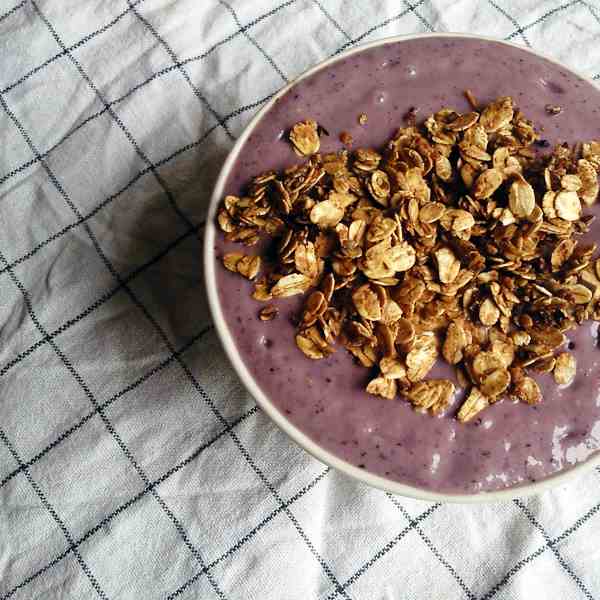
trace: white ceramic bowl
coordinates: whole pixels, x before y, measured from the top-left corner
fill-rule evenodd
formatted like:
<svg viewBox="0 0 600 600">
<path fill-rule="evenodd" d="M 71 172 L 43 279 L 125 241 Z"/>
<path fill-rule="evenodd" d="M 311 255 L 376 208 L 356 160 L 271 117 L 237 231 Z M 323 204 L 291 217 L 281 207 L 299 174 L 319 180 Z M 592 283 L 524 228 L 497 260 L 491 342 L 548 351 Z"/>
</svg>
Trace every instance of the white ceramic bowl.
<svg viewBox="0 0 600 600">
<path fill-rule="evenodd" d="M 225 183 L 245 142 L 263 116 L 281 96 L 300 81 L 320 70 L 342 59 L 367 49 L 391 43 L 426 37 L 460 37 L 501 43 L 541 57 L 584 79 L 589 79 L 545 55 L 510 43 L 483 36 L 449 33 L 436 33 L 388 37 L 350 49 L 318 64 L 284 87 L 253 117 L 232 149 L 222 168 L 214 188 L 208 212 L 204 243 L 204 262 L 206 286 L 210 309 L 217 331 L 226 353 L 242 383 L 267 415 L 294 441 L 317 459 L 357 480 L 389 492 L 426 501 L 474 503 L 497 501 L 539 493 L 561 484 L 600 465 L 600 451 L 585 461 L 571 468 L 535 482 L 501 490 L 471 494 L 453 494 L 439 493 L 407 485 L 369 472 L 341 459 L 316 443 L 287 419 L 261 390 L 248 370 L 239 354 L 223 315 L 219 300 L 215 268 L 216 261 L 214 250 L 215 237 L 218 233 L 215 223 L 216 213 L 223 196 Z"/>
</svg>

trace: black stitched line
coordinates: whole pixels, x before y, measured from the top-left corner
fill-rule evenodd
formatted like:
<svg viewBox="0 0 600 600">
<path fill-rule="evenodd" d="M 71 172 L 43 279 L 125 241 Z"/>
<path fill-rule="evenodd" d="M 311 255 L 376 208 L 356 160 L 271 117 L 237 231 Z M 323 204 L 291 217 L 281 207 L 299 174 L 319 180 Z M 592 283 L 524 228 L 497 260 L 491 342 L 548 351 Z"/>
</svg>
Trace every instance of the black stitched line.
<svg viewBox="0 0 600 600">
<path fill-rule="evenodd" d="M 67 321 L 48 336 L 52 338 L 64 332 L 106 302 L 120 290 L 123 289 L 123 284 L 130 281 L 150 266 L 165 256 L 180 243 L 205 224 L 202 222 L 186 231 L 152 258 L 135 269 L 114 288 L 106 293 L 75 317 Z M 34 249 L 17 259 L 0 270 L 0 275 L 6 272 L 7 270 L 30 259 L 47 244 L 58 239 L 75 227 L 87 221 L 101 209 L 120 195 L 151 169 L 148 168 L 140 172 L 116 194 L 111 195 L 90 212 L 37 245 Z M 3 366 L 0 370 L 0 377 L 11 369 L 44 344 L 47 340 L 42 338 L 20 353 Z M 217 127 L 216 125 L 205 132 L 200 139 L 177 150 L 157 163 L 157 167 L 162 166 L 179 155 L 201 144 Z M 242 109 L 244 110 L 253 108 L 257 105 L 266 102 L 270 96 Z"/>
<path fill-rule="evenodd" d="M 531 44 L 526 36 L 522 27 L 516 20 L 513 16 L 509 14 L 506 10 L 501 7 L 493 0 L 488 0 L 488 3 L 507 19 L 516 29 L 516 31 L 522 38 L 524 42 L 527 46 L 531 48 Z"/>
<path fill-rule="evenodd" d="M 524 514 L 528 520 L 542 535 L 547 544 L 550 548 L 561 566 L 566 573 L 575 583 L 588 600 L 595 600 L 588 590 L 579 576 L 575 574 L 569 565 L 567 564 L 557 548 L 551 544 L 551 539 L 545 529 L 537 520 L 526 506 L 520 500 L 516 499 L 512 501 Z"/>
<path fill-rule="evenodd" d="M 317 6 L 322 13 L 333 25 L 346 39 L 346 40 L 351 41 L 352 38 L 349 35 L 341 26 L 337 20 L 324 8 L 320 0 L 312 0 L 313 4 Z"/>
<path fill-rule="evenodd" d="M 442 565 L 446 568 L 470 600 L 476 600 L 476 596 L 467 586 L 464 581 L 449 562 L 444 558 L 428 536 L 423 531 L 419 525 L 415 525 L 415 529 L 425 544 Z M 386 495 L 390 500 L 400 511 L 405 518 L 409 521 L 411 520 L 410 514 L 408 512 L 392 494 L 387 493 Z"/>
<path fill-rule="evenodd" d="M 66 47 L 53 26 L 46 17 L 40 10 L 35 0 L 31 0 L 31 4 L 50 32 L 56 42 L 76 68 L 82 77 L 106 109 L 133 147 L 137 155 L 149 166 L 152 173 L 157 182 L 165 194 L 169 203 L 177 215 L 189 228 L 194 225 L 180 208 L 174 198 L 166 183 L 158 173 L 154 164 L 142 150 L 138 143 L 121 119 L 109 105 L 104 97 L 79 62 Z M 129 1 L 128 3 L 131 10 L 137 14 L 133 4 Z"/>
<path fill-rule="evenodd" d="M 548 547 L 544 545 L 527 557 L 519 561 L 508 571 L 500 582 L 499 582 L 483 596 L 482 596 L 480 600 L 489 600 L 519 571 L 525 566 L 530 563 L 546 551 Z"/>
<path fill-rule="evenodd" d="M 93 527 L 89 529 L 77 540 L 73 542 L 60 554 L 51 561 L 33 573 L 4 595 L 0 600 L 7 600 L 18 591 L 57 564 L 72 552 L 76 552 L 77 548 L 110 522 L 144 497 L 162 483 L 189 464 L 226 434 L 227 430 L 223 429 L 211 439 L 200 446 L 185 459 L 156 479 L 135 495 L 107 515 Z M 256 414 L 258 409 L 254 406 L 232 423 L 231 427 L 236 427 L 252 415 Z M 213 568 L 211 563 L 207 568 Z"/>
<path fill-rule="evenodd" d="M 581 4 L 586 7 L 598 24 L 600 24 L 600 17 L 596 12 L 596 10 L 587 2 L 582 0 Z"/>
<path fill-rule="evenodd" d="M 260 523 L 242 537 L 224 553 L 216 559 L 211 562 L 207 567 L 212 569 L 220 563 L 234 554 L 250 540 L 263 528 L 269 523 L 286 508 L 290 506 L 306 494 L 312 489 L 330 472 L 329 466 L 317 476 L 317 477 L 265 517 Z M 171 600 L 180 595 L 204 574 L 204 570 L 197 573 L 189 579 L 181 586 L 167 597 L 166 600 Z"/>
<path fill-rule="evenodd" d="M 40 249 L 49 243 L 58 239 L 66 232 L 82 223 L 125 191 L 139 179 L 148 173 L 151 169 L 144 169 L 134 176 L 134 178 L 119 191 L 108 198 L 95 209 L 86 217 L 75 222 L 48 238 L 26 254 L 10 264 L 14 266 L 32 258 Z M 55 148 L 87 122 L 103 113 L 107 109 L 103 109 L 78 126 L 70 133 L 44 154 L 36 157 L 0 179 L 0 183 L 4 183 L 7 179 L 45 157 Z M 180 148 L 167 157 L 155 163 L 155 167 L 159 167 L 165 164 L 180 154 L 200 145 L 217 127 L 213 126 L 197 140 Z M 408 12 L 407 10 L 370 29 L 350 42 L 343 45 L 333 54 L 337 54 L 376 30 L 399 18 Z M 273 92 L 262 99 L 233 111 L 223 119 L 227 121 L 266 102 L 274 96 Z M 272 15 L 297 0 L 290 0 L 271 10 L 247 25 L 246 29 L 252 27 L 263 19 Z M 137 86 L 112 103 L 115 104 L 123 100 L 136 90 L 156 78 L 159 74 L 155 74 L 150 78 Z M 206 54 L 188 59 L 189 62 L 200 59 Z M 162 72 L 168 72 L 176 67 L 170 67 Z M 417 7 L 425 0 L 421 0 L 413 7 Z M 214 48 L 226 41 L 217 43 Z M 0 275 L 4 271 L 0 270 Z"/>
<path fill-rule="evenodd" d="M 405 5 L 409 8 L 411 12 L 415 15 L 427 30 L 431 32 L 435 32 L 435 30 L 431 24 L 416 10 L 416 6 L 411 5 L 408 0 L 404 0 Z"/>
<path fill-rule="evenodd" d="M 229 42 L 239 35 L 253 27 L 262 21 L 273 16 L 281 10 L 297 1 L 298 0 L 288 0 L 269 11 L 256 18 L 241 29 L 231 34 L 219 42 L 215 44 L 202 54 L 191 57 L 181 61 L 181 67 L 190 63 L 203 60 L 219 47 Z M 145 80 L 137 84 L 127 92 L 118 98 L 108 103 L 111 107 L 125 100 L 138 90 L 166 74 L 177 69 L 176 64 L 164 68 L 150 76 Z M 81 128 L 102 115 L 109 109 L 105 107 L 85 119 L 71 130 L 64 135 L 61 139 L 45 152 L 40 155 L 46 157 L 53 151 Z M 4 183 L 9 179 L 39 161 L 36 156 L 0 178 L 0 185 Z M 224 117 L 224 122 L 228 122 L 232 116 L 237 116 L 239 110 L 243 111 L 253 107 L 252 105 L 247 108 L 242 107 L 231 113 L 229 117 Z"/>
<path fill-rule="evenodd" d="M 73 538 L 67 527 L 30 473 L 28 468 L 24 464 L 16 450 L 5 434 L 4 430 L 0 426 L 0 437 L 20 467 L 21 467 L 26 478 L 41 502 L 57 524 L 69 544 L 73 544 Z M 78 552 L 74 553 L 78 563 L 90 582 L 99 597 L 108 600 L 108 597 L 101 587 L 90 568 Z M 12 281 L 22 294 L 29 314 L 32 320 L 42 331 L 42 329 L 33 310 L 28 292 L 26 291 L 21 282 L 16 276 L 12 268 L 9 272 Z M 0 250 L 0 261 L 6 263 L 6 259 Z M 0 101 L 4 106 L 4 99 L 0 94 Z M 61 351 L 56 348 L 57 353 Z"/>
<path fill-rule="evenodd" d="M 265 486 L 281 505 L 281 496 L 258 467 L 235 433 L 231 430 L 229 434 L 240 452 Z M 225 427 L 229 425 L 212 400 L 206 393 L 181 357 L 177 357 L 177 361 L 192 384 L 216 417 L 222 422 Z M 286 514 L 306 544 L 325 572 L 333 582 L 337 581 L 334 574 L 308 538 L 296 519 L 289 509 L 285 509 Z M 134 303 L 143 313 L 153 326 L 171 352 L 175 351 L 168 337 L 160 325 L 128 287 L 125 284 L 124 289 Z M 84 226 L 87 234 L 107 268 L 120 283 L 121 278 L 102 250 L 95 236 L 86 222 Z M 82 215 L 72 202 L 44 160 L 39 160 L 46 171 L 52 182 L 75 214 L 81 219 Z M 13 114 L 9 113 L 33 152 L 39 157 L 39 152 L 32 143 L 29 136 Z M 137 463 L 125 445 L 123 444 L 122 450 L 135 467 Z M 118 434 L 107 419 L 106 425 L 111 427 L 110 431 L 118 442 Z M 53 341 L 49 339 L 48 343 L 56 347 Z M 99 411 L 101 418 L 105 419 L 103 412 Z M 341 593 L 348 598 L 347 594 L 340 589 Z M 43 19 L 43 16 L 36 7 L 37 11 Z M 86 383 L 81 380 L 80 385 Z M 46 24 L 51 27 L 46 19 Z M 42 335 L 47 335 L 44 331 Z"/>
<path fill-rule="evenodd" d="M 356 44 L 373 33 L 395 21 L 399 20 L 409 13 L 423 4 L 424 0 L 420 0 L 411 8 L 407 8 L 399 13 L 373 26 L 358 36 L 348 41 L 332 54 L 333 57 L 351 46 Z"/>
<path fill-rule="evenodd" d="M 16 12 L 25 5 L 28 0 L 21 0 L 21 2 L 20 2 L 11 9 L 1 15 L 0 16 L 0 23 L 10 16 Z"/>
<path fill-rule="evenodd" d="M 128 385 L 103 402 L 99 404 L 99 408 L 104 409 L 131 392 L 147 381 L 156 374 L 162 371 L 167 367 L 175 360 L 177 356 L 181 355 L 208 332 L 213 330 L 213 326 L 209 325 L 197 333 L 173 354 L 172 354 L 141 376 L 134 382 Z M 76 423 L 63 432 L 54 440 L 21 466 L 18 467 L 4 477 L 0 482 L 0 489 L 22 471 L 25 467 L 29 468 L 47 455 L 52 450 L 58 446 L 67 439 L 99 412 L 95 407 L 93 410 L 89 412 Z"/>
<path fill-rule="evenodd" d="M 562 11 L 572 6 L 581 2 L 581 0 L 572 0 L 572 1 L 560 6 L 554 8 L 548 11 L 540 17 L 531 23 L 521 28 L 523 32 L 526 31 L 538 24 L 542 22 L 548 17 L 552 15 Z M 520 33 L 519 31 L 515 31 L 505 38 L 506 40 L 510 40 Z"/>
<path fill-rule="evenodd" d="M 266 60 L 285 83 L 289 83 L 289 79 L 283 72 L 274 60 L 250 34 L 245 30 L 243 30 L 243 34 L 247 39 L 263 56 Z M 221 5 L 225 7 L 232 16 L 238 28 L 243 29 L 236 12 L 226 0 L 218 0 Z"/>
<path fill-rule="evenodd" d="M 123 283 L 118 284 L 103 294 L 87 307 L 75 316 L 67 320 L 45 337 L 39 339 L 33 344 L 5 364 L 0 370 L 0 377 L 4 376 L 9 371 L 42 346 L 50 339 L 54 339 L 93 313 L 123 289 L 124 285 L 129 283 L 148 268 L 157 263 L 182 242 L 193 234 L 197 232 L 198 227 L 194 227 L 178 237 L 167 245 L 162 250 L 147 261 L 137 267 L 123 279 Z"/>
<path fill-rule="evenodd" d="M 133 6 L 131 0 L 126 0 L 134 13 L 163 47 L 198 99 L 219 123 L 231 140 L 235 139 L 223 118 L 212 106 L 208 100 L 191 80 L 187 72 L 183 67 L 179 59 L 176 54 L 150 22 L 141 15 Z"/>
<path fill-rule="evenodd" d="M 600 511 L 600 502 L 586 512 L 582 517 L 578 518 L 572 526 L 564 530 L 562 534 L 543 545 L 527 557 L 519 561 L 505 574 L 503 578 L 492 587 L 486 594 L 482 596 L 480 600 L 490 600 L 499 591 L 503 588 L 510 579 L 526 565 L 530 563 L 548 549 L 561 543 L 576 531 L 593 516 Z"/>
<path fill-rule="evenodd" d="M 425 520 L 442 505 L 436 502 L 414 519 L 411 519 L 408 525 L 404 528 L 393 538 L 381 548 L 367 561 L 341 586 L 346 589 L 350 586 L 366 572 L 370 569 L 372 565 L 383 557 L 396 546 L 399 541 L 408 533 L 414 529 L 416 525 Z M 334 591 L 326 597 L 326 600 L 332 600 L 338 596 L 338 592 Z"/>
<path fill-rule="evenodd" d="M 110 29 L 130 11 L 132 7 L 128 7 L 107 24 L 82 38 L 77 42 L 66 49 L 56 54 L 26 73 L 14 82 L 0 91 L 1 94 L 5 94 L 12 90 L 32 76 L 60 58 L 66 55 L 67 52 L 70 52 L 86 44 L 94 38 L 104 33 Z M 136 5 L 146 0 L 135 0 L 134 5 Z"/>
<path fill-rule="evenodd" d="M 81 376 L 67 358 L 65 354 L 60 351 L 52 339 L 46 339 L 54 351 L 77 382 L 97 411 L 107 430 L 112 436 L 124 455 L 134 468 L 145 485 L 149 483 L 148 477 L 101 408 L 93 394 Z M 200 552 L 191 542 L 183 526 L 162 498 L 153 490 L 152 495 L 173 524 L 185 545 L 201 566 L 205 564 Z M 42 164 L 52 182 L 76 215 L 81 218 L 81 214 L 72 202 L 46 163 L 42 159 Z M 4 101 L 3 103 L 5 110 L 21 132 L 34 154 L 39 154 L 22 125 L 10 111 Z M 52 26 L 37 6 L 35 1 L 31 0 L 33 7 L 50 31 L 58 45 L 65 50 L 65 46 Z M 114 267 L 107 260 L 90 228 L 86 222 L 85 229 L 101 257 L 105 259 L 105 264 L 114 271 Z M 67 52 L 68 56 L 78 69 L 81 75 L 95 91 L 100 99 L 105 102 L 91 80 L 71 54 Z M 37 328 L 43 337 L 48 337 L 48 334 L 38 321 L 32 307 L 28 306 L 29 313 Z M 207 572 L 207 577 L 218 597 L 225 600 L 225 597 L 211 574 Z M 113 112 L 115 121 L 122 126 L 119 120 Z M 136 146 L 135 141 L 130 137 L 132 144 Z M 171 347 L 171 352 L 175 354 L 175 349 Z M 122 127 L 123 131 L 127 134 L 126 129 Z M 125 283 L 124 289 L 128 289 Z M 23 293 L 27 292 L 23 289 Z"/>
</svg>

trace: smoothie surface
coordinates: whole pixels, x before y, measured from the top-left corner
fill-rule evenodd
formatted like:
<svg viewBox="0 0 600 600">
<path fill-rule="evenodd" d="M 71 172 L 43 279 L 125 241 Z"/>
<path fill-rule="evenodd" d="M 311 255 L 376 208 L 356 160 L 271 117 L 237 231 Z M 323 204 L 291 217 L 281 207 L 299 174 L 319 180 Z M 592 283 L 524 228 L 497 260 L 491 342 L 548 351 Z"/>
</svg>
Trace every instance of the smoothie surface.
<svg viewBox="0 0 600 600">
<path fill-rule="evenodd" d="M 410 404 L 399 397 L 392 401 L 368 395 L 364 390 L 370 374 L 342 346 L 326 360 L 309 361 L 294 344 L 295 328 L 290 318 L 302 307 L 301 296 L 273 302 L 281 311 L 274 321 L 262 322 L 256 316 L 263 304 L 251 299 L 253 284 L 225 270 L 218 259 L 226 252 L 239 251 L 243 246 L 226 242 L 218 232 L 215 247 L 218 291 L 224 317 L 243 361 L 263 391 L 289 420 L 317 443 L 346 461 L 379 475 L 426 490 L 453 493 L 472 493 L 496 490 L 540 480 L 583 461 L 600 448 L 600 358 L 597 323 L 587 322 L 569 334 L 569 351 L 578 359 L 575 381 L 566 387 L 558 386 L 550 376 L 535 376 L 543 392 L 543 402 L 535 407 L 503 399 L 484 411 L 472 422 L 463 425 L 452 417 L 463 396 L 457 393 L 454 406 L 441 418 L 415 412 Z M 321 138 L 321 153 L 343 149 L 338 135 L 344 131 L 353 135 L 353 148 L 367 147 L 380 148 L 404 122 L 405 113 L 414 108 L 419 122 L 443 106 L 465 112 L 470 109 L 463 92 L 469 88 L 482 104 L 508 94 L 550 145 L 600 139 L 600 90 L 559 66 L 514 47 L 474 39 L 443 37 L 393 42 L 344 58 L 301 81 L 275 103 L 254 129 L 231 172 L 225 188 L 227 194 L 242 195 L 244 187 L 256 174 L 302 162 L 283 135 L 299 120 L 316 119 L 331 135 Z M 450 367 L 440 361 L 427 378 L 452 377 Z M 585 239 L 600 242 L 600 220 L 595 221 Z M 560 114 L 551 116 L 545 109 L 546 104 L 562 106 Z M 600 216 L 600 205 L 585 209 L 585 213 Z M 369 122 L 360 126 L 358 117 L 364 112 Z"/>
</svg>

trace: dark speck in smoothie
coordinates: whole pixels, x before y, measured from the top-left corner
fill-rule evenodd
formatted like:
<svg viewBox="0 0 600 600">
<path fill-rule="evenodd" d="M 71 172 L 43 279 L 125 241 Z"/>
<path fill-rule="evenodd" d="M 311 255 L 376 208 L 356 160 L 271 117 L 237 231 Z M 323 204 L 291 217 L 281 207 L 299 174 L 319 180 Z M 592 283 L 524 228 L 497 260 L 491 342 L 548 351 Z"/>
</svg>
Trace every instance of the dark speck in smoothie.
<svg viewBox="0 0 600 600">
<path fill-rule="evenodd" d="M 565 90 L 561 85 L 551 81 L 547 81 L 546 84 L 547 86 L 553 93 L 558 94 L 564 94 Z"/>
</svg>

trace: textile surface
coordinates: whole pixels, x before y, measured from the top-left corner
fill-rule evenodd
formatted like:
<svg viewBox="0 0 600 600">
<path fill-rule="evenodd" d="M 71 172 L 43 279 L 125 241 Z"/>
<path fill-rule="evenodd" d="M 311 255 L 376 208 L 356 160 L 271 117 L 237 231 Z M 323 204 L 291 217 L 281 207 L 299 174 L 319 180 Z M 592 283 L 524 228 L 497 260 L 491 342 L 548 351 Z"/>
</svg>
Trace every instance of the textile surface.
<svg viewBox="0 0 600 600">
<path fill-rule="evenodd" d="M 245 392 L 224 355 L 210 321 L 201 272 L 203 221 L 212 185 L 229 149 L 255 111 L 282 85 L 322 59 L 360 43 L 395 34 L 436 31 L 463 31 L 494 36 L 541 50 L 592 77 L 600 77 L 600 4 L 595 1 L 523 0 L 375 0 L 368 2 L 329 0 L 0 0 L 0 599 L 243 599 L 306 600 L 600 598 L 600 473 L 592 471 L 559 489 L 526 499 L 481 506 L 425 503 L 392 496 L 353 482 L 309 457 L 274 427 Z"/>
</svg>

